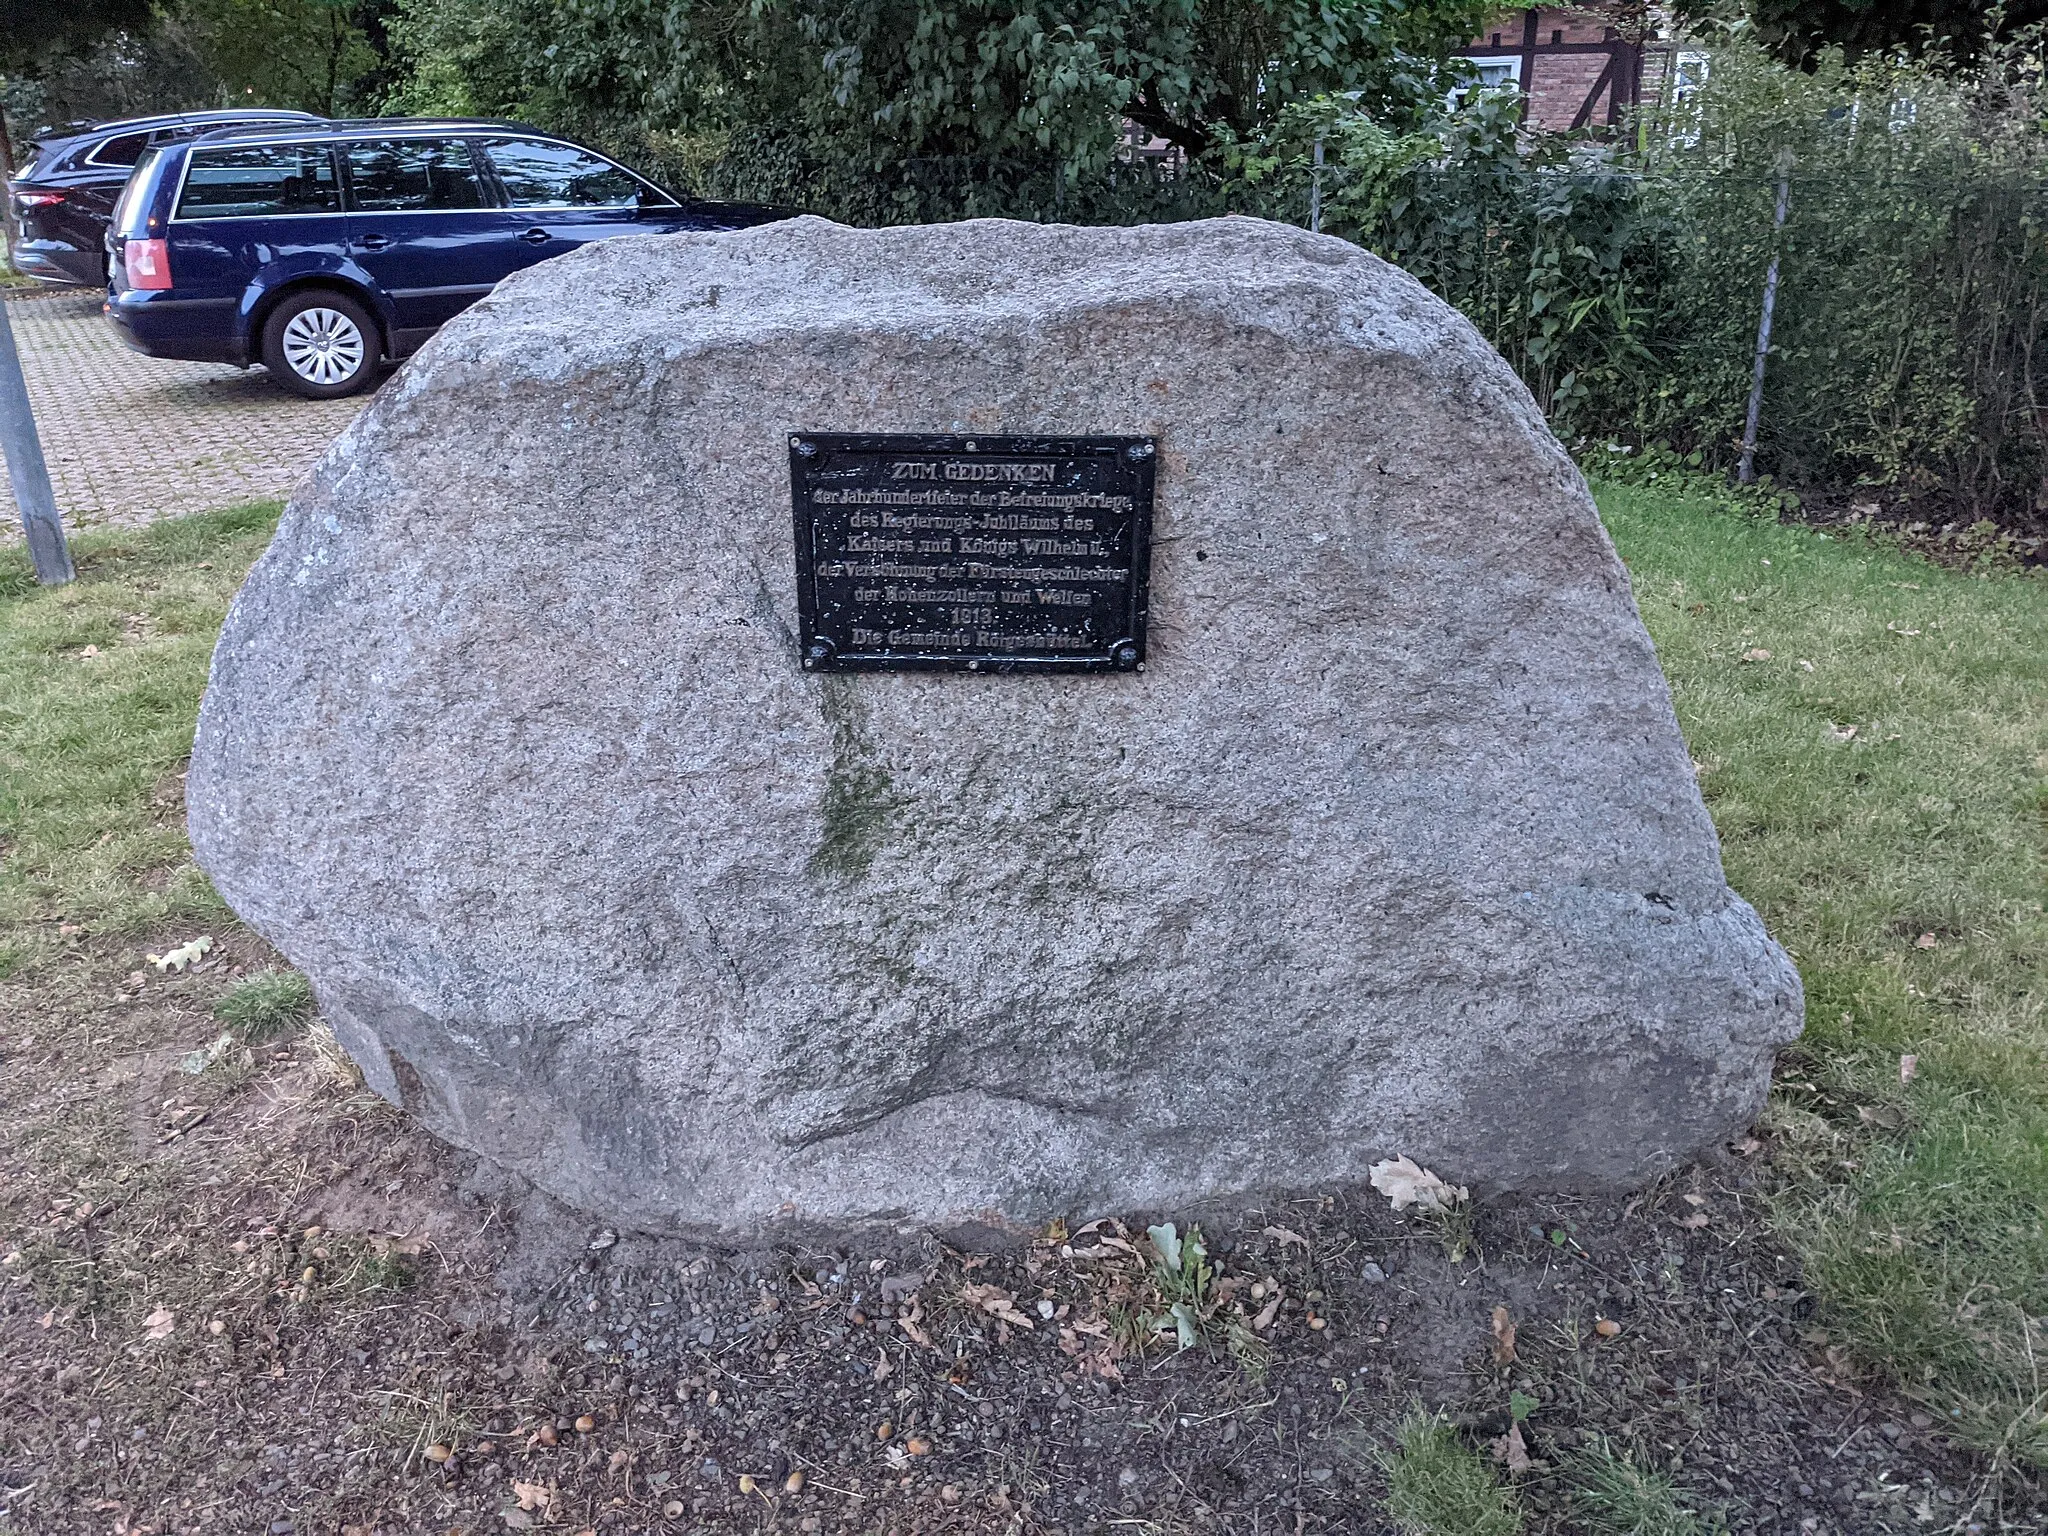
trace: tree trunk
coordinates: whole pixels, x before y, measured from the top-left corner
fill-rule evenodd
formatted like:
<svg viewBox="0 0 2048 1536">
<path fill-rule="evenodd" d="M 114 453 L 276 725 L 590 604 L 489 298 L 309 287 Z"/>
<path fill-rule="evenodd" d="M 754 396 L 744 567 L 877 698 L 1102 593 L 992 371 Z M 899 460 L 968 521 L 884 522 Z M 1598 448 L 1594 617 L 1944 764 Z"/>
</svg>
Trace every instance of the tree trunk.
<svg viewBox="0 0 2048 1536">
<path fill-rule="evenodd" d="M 8 265 L 12 266 L 14 252 L 21 237 L 21 231 L 11 190 L 11 183 L 15 174 L 15 160 L 9 131 L 7 126 L 4 104 L 0 104 L 0 235 L 5 237 Z"/>
</svg>

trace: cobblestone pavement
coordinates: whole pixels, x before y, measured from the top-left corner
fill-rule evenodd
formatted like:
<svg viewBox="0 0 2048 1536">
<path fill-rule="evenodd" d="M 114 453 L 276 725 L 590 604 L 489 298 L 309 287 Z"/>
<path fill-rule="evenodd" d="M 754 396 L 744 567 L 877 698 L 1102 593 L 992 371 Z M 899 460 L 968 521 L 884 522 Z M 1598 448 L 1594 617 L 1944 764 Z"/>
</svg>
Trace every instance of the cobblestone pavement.
<svg viewBox="0 0 2048 1536">
<path fill-rule="evenodd" d="M 276 386 L 263 369 L 149 359 L 121 345 L 100 312 L 100 293 L 56 290 L 9 297 L 7 305 L 59 506 L 69 530 L 139 525 L 159 518 L 287 496 L 369 397 L 318 402 L 301 400 Z M 9 497 L 0 538 L 19 539 L 20 527 Z"/>
</svg>

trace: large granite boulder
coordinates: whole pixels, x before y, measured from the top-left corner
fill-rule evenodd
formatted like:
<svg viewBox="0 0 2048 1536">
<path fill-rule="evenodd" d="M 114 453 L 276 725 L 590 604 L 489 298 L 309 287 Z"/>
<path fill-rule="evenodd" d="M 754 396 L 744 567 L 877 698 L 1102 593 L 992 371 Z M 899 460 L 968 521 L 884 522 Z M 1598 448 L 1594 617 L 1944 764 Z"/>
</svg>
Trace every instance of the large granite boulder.
<svg viewBox="0 0 2048 1536">
<path fill-rule="evenodd" d="M 1517 380 L 1468 323 L 1400 271 L 1343 242 L 1252 220 L 1093 230 L 994 221 L 862 232 L 808 217 L 739 233 L 611 240 L 511 277 L 393 378 L 311 477 L 237 600 L 216 652 L 188 786 L 197 855 L 231 905 L 305 971 L 367 1082 L 438 1130 L 586 1209 L 645 1229 L 756 1234 L 783 1219 L 838 1224 L 1171 1207 L 1205 1197 L 1353 1181 L 1396 1152 L 1478 1186 L 1603 1187 L 1644 1181 L 1747 1123 L 1803 1013 L 1797 972 L 1728 886 L 1652 647 L 1585 486 Z M 1150 663 L 1142 673 L 1048 677 L 808 674 L 797 651 L 788 434 L 803 431 L 1156 434 L 1159 445 Z"/>
</svg>

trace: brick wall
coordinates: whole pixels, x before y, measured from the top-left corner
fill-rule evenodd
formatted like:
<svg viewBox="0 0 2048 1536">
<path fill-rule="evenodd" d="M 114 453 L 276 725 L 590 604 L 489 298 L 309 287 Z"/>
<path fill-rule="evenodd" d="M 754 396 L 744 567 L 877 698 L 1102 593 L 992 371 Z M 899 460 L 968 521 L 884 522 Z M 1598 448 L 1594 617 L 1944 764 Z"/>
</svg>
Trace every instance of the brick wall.
<svg viewBox="0 0 2048 1536">
<path fill-rule="evenodd" d="M 1554 131 L 1619 122 L 1639 99 L 1653 100 L 1661 79 L 1664 43 L 1618 27 L 1612 14 L 1594 8 L 1542 7 L 1499 14 L 1469 44 L 1463 55 L 1476 60 L 1513 61 L 1527 102 L 1525 121 L 1532 127 Z"/>
</svg>

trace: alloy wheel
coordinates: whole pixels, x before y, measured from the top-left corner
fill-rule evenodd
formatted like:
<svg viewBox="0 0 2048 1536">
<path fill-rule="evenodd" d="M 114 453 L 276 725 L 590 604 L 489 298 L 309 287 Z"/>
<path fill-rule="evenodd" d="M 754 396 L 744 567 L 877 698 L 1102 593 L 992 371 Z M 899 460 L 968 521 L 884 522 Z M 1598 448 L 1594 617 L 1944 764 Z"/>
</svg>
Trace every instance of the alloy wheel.
<svg viewBox="0 0 2048 1536">
<path fill-rule="evenodd" d="M 362 367 L 367 347 L 361 330 L 350 316 L 335 309 L 314 305 L 294 315 L 285 325 L 280 341 L 286 362 L 297 375 L 310 383 L 329 387 L 347 381 Z"/>
</svg>

